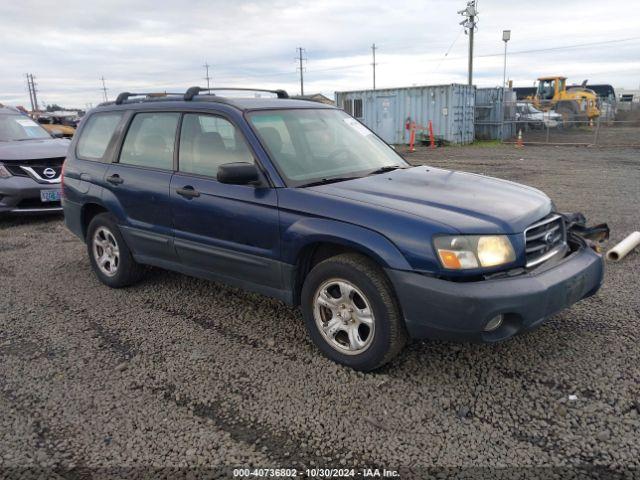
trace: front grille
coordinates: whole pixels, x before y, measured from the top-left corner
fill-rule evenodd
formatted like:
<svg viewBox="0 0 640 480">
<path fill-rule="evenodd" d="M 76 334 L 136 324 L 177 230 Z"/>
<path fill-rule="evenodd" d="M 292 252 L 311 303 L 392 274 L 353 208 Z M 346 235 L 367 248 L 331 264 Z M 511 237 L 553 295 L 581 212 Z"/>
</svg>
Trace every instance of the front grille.
<svg viewBox="0 0 640 480">
<path fill-rule="evenodd" d="M 5 166 L 10 173 L 14 176 L 18 176 L 27 177 L 29 176 L 26 171 L 25 171 L 18 165 L 5 165 Z"/>
<path fill-rule="evenodd" d="M 526 253 L 527 267 L 530 268 L 541 264 L 557 255 L 564 254 L 567 248 L 566 243 L 566 232 L 564 222 L 562 217 L 558 215 L 551 215 L 533 224 L 525 230 Z"/>
<path fill-rule="evenodd" d="M 32 160 L 23 160 L 4 164 L 11 174 L 15 176 L 30 177 L 40 183 L 58 183 L 64 161 L 64 157 L 57 158 L 53 158 Z M 45 174 L 45 170 L 52 169 L 54 174 L 51 176 Z"/>
</svg>

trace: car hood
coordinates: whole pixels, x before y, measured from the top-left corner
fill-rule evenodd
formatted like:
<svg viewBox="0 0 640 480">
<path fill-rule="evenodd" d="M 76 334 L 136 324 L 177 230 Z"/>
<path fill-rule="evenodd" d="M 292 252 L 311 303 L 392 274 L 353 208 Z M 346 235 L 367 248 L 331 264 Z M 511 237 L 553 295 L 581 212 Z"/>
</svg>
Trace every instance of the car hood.
<svg viewBox="0 0 640 480">
<path fill-rule="evenodd" d="M 415 215 L 431 221 L 442 223 L 462 233 L 473 234 L 478 233 L 522 233 L 527 226 L 549 214 L 552 208 L 552 202 L 545 194 L 534 188 L 508 181 L 471 173 L 452 171 L 430 167 L 416 167 L 311 188 L 316 192 Z"/>
<path fill-rule="evenodd" d="M 48 158 L 55 158 L 66 157 L 67 152 L 70 142 L 64 139 L 52 139 L 39 139 L 19 141 L 0 142 L 0 161 L 33 160 Z"/>
</svg>

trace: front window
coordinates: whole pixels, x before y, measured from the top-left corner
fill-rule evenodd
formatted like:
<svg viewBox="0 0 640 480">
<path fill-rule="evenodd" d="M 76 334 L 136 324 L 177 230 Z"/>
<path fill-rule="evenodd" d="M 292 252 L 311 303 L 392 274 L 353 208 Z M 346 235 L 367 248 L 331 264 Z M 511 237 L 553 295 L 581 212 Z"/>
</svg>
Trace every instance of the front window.
<svg viewBox="0 0 640 480">
<path fill-rule="evenodd" d="M 241 133 L 233 124 L 221 117 L 205 114 L 186 114 L 183 119 L 181 128 L 179 158 L 179 170 L 182 172 L 215 177 L 220 166 L 228 163 L 241 162 L 253 163 L 253 158 L 247 145 Z"/>
<path fill-rule="evenodd" d="M 0 141 L 22 141 L 26 140 L 51 138 L 51 135 L 36 122 L 27 116 L 18 114 L 8 114 L 10 115 L 0 114 Z"/>
<path fill-rule="evenodd" d="M 541 80 L 538 86 L 538 96 L 543 100 L 553 100 L 555 93 L 555 80 Z"/>
<path fill-rule="evenodd" d="M 263 111 L 251 113 L 249 118 L 276 166 L 289 185 L 297 186 L 326 180 L 364 176 L 380 169 L 397 167 L 401 168 L 409 166 L 397 153 L 358 121 L 341 111 L 332 109 L 294 109 L 296 110 Z"/>
</svg>

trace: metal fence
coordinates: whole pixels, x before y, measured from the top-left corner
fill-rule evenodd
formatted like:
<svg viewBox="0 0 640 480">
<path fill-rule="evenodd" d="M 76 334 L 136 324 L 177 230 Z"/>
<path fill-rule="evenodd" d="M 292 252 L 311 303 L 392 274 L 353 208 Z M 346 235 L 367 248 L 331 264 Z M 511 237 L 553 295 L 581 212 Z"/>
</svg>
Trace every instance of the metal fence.
<svg viewBox="0 0 640 480">
<path fill-rule="evenodd" d="M 515 100 L 516 96 L 513 90 L 498 88 L 477 88 L 476 91 L 474 125 L 476 140 L 507 140 L 514 136 L 516 132 L 514 124 L 508 121 L 504 123 L 504 119 L 511 120 L 515 119 L 516 113 L 514 109 L 516 104 Z"/>
<path fill-rule="evenodd" d="M 517 143 L 520 136 L 522 142 L 526 144 L 545 144 L 587 146 L 640 147 L 640 110 L 628 112 L 618 111 L 590 119 L 585 117 L 575 118 L 569 118 L 550 112 L 523 112 L 523 102 L 505 102 L 503 121 L 498 119 L 486 120 L 476 117 L 476 132 L 491 131 L 509 133 L 502 138 L 506 143 Z M 488 139 L 477 135 L 477 140 Z M 489 139 L 500 139 L 498 135 Z"/>
</svg>

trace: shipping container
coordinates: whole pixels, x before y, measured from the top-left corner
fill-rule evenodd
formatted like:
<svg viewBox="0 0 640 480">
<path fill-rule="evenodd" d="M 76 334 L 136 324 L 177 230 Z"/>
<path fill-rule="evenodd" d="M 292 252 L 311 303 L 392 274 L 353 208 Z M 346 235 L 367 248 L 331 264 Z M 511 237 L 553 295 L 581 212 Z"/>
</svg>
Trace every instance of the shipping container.
<svg viewBox="0 0 640 480">
<path fill-rule="evenodd" d="M 417 133 L 427 134 L 428 121 L 431 121 L 436 139 L 455 144 L 465 144 L 472 143 L 474 139 L 474 123 L 475 87 L 461 84 L 452 84 L 448 85 L 422 86 L 399 88 L 340 92 L 336 92 L 336 105 L 360 120 L 389 144 L 405 144 L 409 142 L 408 122 L 414 122 L 421 131 Z"/>
</svg>

